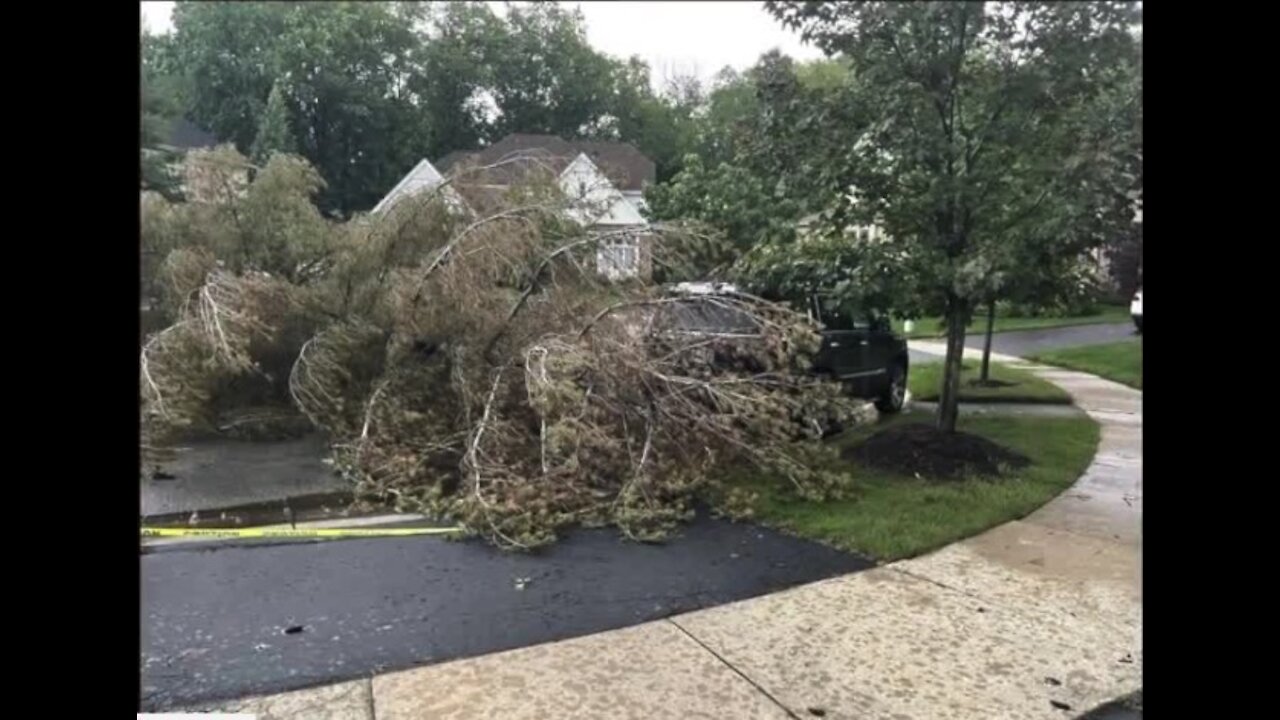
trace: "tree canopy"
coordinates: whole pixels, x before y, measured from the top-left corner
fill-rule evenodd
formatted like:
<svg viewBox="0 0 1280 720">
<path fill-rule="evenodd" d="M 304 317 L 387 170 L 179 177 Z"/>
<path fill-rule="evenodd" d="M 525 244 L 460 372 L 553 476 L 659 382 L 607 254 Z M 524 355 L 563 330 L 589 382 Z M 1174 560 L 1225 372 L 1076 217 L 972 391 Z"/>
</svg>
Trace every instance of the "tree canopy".
<svg viewBox="0 0 1280 720">
<path fill-rule="evenodd" d="M 600 53 L 587 43 L 582 13 L 550 3 L 511 7 L 501 16 L 483 3 L 223 2 L 177 2 L 172 35 L 144 40 L 144 72 L 175 86 L 169 113 L 186 116 L 247 155 L 263 160 L 261 133 L 268 126 L 271 140 L 308 158 L 328 181 L 319 205 L 343 218 L 367 209 L 422 157 L 438 158 L 454 150 L 472 150 L 512 132 L 631 141 L 656 161 L 660 180 L 672 176 L 695 143 L 694 111 L 702 97 L 652 91 L 647 65 L 635 58 L 623 60 Z"/>
<path fill-rule="evenodd" d="M 1003 279 L 1031 269 L 1034 258 L 1077 256 L 1105 241 L 1099 211 L 1126 182 L 1118 160 L 1122 153 L 1109 94 L 1125 83 L 1122 69 L 1134 54 L 1140 11 L 1133 3 L 1086 3 L 852 2 L 848 3 L 768 2 L 771 13 L 828 53 L 846 58 L 853 72 L 850 82 L 809 113 L 823 130 L 809 135 L 823 163 L 810 174 L 825 207 L 815 230 L 833 237 L 846 237 L 849 226 L 875 224 L 888 233 L 885 242 L 859 242 L 850 236 L 858 262 L 874 266 L 886 252 L 907 260 L 902 273 L 914 287 L 898 296 L 944 316 L 949 327 L 946 377 L 939 410 L 940 426 L 954 431 L 960 358 L 964 332 L 975 307 L 998 290 Z M 849 122 L 823 122 L 833 111 L 844 113 Z"/>
</svg>

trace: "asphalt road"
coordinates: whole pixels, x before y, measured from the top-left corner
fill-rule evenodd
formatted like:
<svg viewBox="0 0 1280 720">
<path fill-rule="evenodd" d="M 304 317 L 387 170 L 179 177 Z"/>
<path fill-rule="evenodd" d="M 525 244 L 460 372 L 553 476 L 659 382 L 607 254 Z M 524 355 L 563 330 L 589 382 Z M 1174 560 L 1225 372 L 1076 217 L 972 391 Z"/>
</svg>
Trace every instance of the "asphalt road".
<svg viewBox="0 0 1280 720">
<path fill-rule="evenodd" d="M 264 694 L 362 677 L 379 672 L 509 649 L 621 627 L 871 567 L 872 561 L 765 529 L 704 518 L 684 527 L 679 537 L 662 546 L 622 542 L 615 530 L 581 530 L 536 556 L 501 553 L 477 541 L 455 542 L 432 537 L 362 539 L 299 544 L 163 549 L 141 556 L 141 639 L 142 711 L 194 706 L 252 694 Z"/>
<path fill-rule="evenodd" d="M 1135 337 L 1133 323 L 1111 323 L 997 333 L 993 335 L 992 350 L 997 353 L 1024 357 L 1048 350 L 1068 347 L 1115 342 Z M 910 361 L 914 364 L 938 361 L 942 356 L 910 350 Z M 967 334 L 966 347 L 982 349 L 985 335 L 979 332 Z M 940 338 L 932 342 L 946 342 Z"/>
<path fill-rule="evenodd" d="M 1135 337 L 1135 329 L 1132 323 L 1112 323 L 998 333 L 993 335 L 992 348 L 994 352 L 1023 357 L 1047 350 L 1067 347 L 1107 343 L 1129 339 Z M 984 341 L 983 333 L 966 337 L 966 347 L 982 348 Z"/>
<path fill-rule="evenodd" d="M 223 439 L 190 441 L 165 468 L 168 476 L 163 479 L 149 478 L 142 481 L 140 492 L 140 511 L 143 517 L 232 507 L 299 497 L 349 491 L 351 486 L 322 462 L 328 453 L 326 440 L 321 436 L 313 435 L 301 439 L 271 442 L 255 442 Z"/>
</svg>

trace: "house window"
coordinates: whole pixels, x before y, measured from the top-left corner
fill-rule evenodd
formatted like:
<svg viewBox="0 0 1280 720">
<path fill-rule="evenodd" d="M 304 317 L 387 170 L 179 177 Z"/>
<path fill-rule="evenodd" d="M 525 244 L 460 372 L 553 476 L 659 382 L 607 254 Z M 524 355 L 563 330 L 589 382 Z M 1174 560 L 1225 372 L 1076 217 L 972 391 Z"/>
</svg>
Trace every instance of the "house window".
<svg viewBox="0 0 1280 720">
<path fill-rule="evenodd" d="M 633 277 L 638 275 L 640 270 L 639 245 L 635 239 L 627 239 L 607 243 L 597 250 L 597 263 L 598 271 L 610 278 Z"/>
</svg>

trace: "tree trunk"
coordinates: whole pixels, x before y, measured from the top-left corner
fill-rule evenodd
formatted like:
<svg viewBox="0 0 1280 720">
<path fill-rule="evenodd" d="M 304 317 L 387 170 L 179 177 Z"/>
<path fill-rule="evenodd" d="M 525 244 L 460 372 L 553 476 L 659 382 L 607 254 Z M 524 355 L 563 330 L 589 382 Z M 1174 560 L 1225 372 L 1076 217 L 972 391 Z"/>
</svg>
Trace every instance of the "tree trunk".
<svg viewBox="0 0 1280 720">
<path fill-rule="evenodd" d="M 968 309 L 962 300 L 954 298 L 949 301 L 946 315 L 947 327 L 947 347 L 944 362 L 944 375 L 938 408 L 937 425 L 940 430 L 950 433 L 955 432 L 958 413 L 959 382 L 961 373 Z"/>
<path fill-rule="evenodd" d="M 985 383 L 989 381 L 989 367 L 994 325 L 996 304 L 992 299 L 988 304 L 987 322 L 985 335 L 980 377 L 980 382 Z"/>
</svg>

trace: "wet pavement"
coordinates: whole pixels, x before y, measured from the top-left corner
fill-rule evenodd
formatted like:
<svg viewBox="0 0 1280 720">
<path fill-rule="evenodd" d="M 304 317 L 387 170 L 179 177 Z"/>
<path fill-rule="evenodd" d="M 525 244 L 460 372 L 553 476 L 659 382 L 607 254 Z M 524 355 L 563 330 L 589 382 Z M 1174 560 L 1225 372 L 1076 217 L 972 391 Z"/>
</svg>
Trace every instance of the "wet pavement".
<svg viewBox="0 0 1280 720">
<path fill-rule="evenodd" d="M 1060 348 L 1116 342 L 1136 337 L 1132 323 L 1111 323 L 997 333 L 993 335 L 992 351 L 1001 354 L 1023 357 L 1046 351 Z M 940 361 L 942 356 L 913 348 L 909 350 L 911 363 L 916 364 Z M 966 347 L 982 349 L 985 338 L 981 331 L 966 335 Z M 945 339 L 928 339 L 930 344 L 945 344 Z"/>
<path fill-rule="evenodd" d="M 1029 403 L 979 403 L 961 402 L 959 406 L 959 413 L 963 416 L 1037 417 L 1066 418 L 1087 416 L 1086 412 L 1072 405 L 1037 404 Z M 937 402 L 928 402 L 916 401 L 911 404 L 913 410 L 926 413 L 937 413 Z"/>
<path fill-rule="evenodd" d="M 170 478 L 142 480 L 140 490 L 140 514 L 146 517 L 205 511 L 272 502 L 290 498 L 329 495 L 350 490 L 349 485 L 321 461 L 329 455 L 323 436 L 313 435 L 301 439 L 282 441 L 260 442 L 222 439 L 185 442 L 175 461 L 163 468 Z"/>
<path fill-rule="evenodd" d="M 142 708 L 152 710 L 194 705 L 246 695 L 272 693 L 557 640 L 635 624 L 871 567 L 869 560 L 755 526 L 703 518 L 681 528 L 679 536 L 663 546 L 622 542 L 614 529 L 577 531 L 538 555 L 505 554 L 477 541 L 456 542 L 430 537 L 364 539 L 250 547 L 225 545 L 157 549 L 141 557 Z"/>
<path fill-rule="evenodd" d="M 1133 323 L 1112 323 L 1008 332 L 993 334 L 992 352 L 1021 357 L 1059 348 L 1115 342 L 1136 338 Z M 982 349 L 984 341 L 983 333 L 966 337 L 966 347 Z"/>
<path fill-rule="evenodd" d="M 1141 707 L 1141 692 L 1138 692 L 1136 700 L 1132 697 L 1125 698 L 1106 704 L 1091 711 L 1080 717 L 1079 720 L 1142 720 L 1143 714 Z"/>
</svg>

